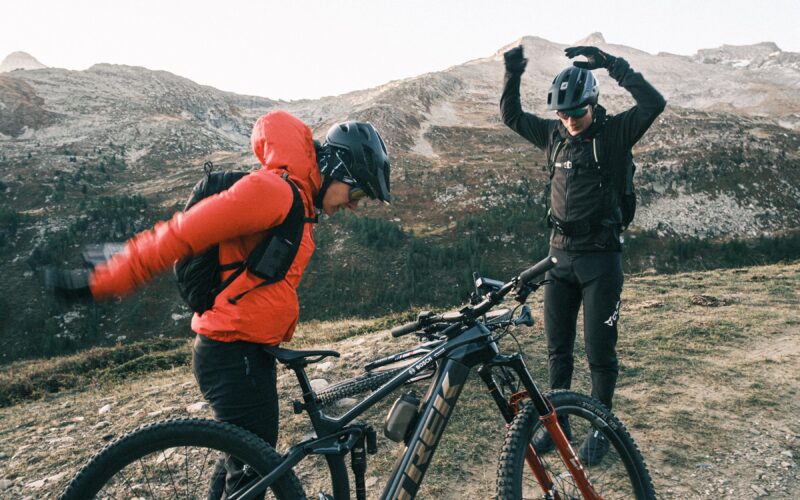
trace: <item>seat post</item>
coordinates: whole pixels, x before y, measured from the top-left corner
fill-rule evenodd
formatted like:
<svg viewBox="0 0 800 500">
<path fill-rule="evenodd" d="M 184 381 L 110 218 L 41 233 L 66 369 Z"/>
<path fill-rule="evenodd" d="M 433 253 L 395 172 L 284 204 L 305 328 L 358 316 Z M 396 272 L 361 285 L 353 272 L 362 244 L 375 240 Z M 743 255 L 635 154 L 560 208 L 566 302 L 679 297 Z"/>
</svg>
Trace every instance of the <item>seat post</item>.
<svg viewBox="0 0 800 500">
<path fill-rule="evenodd" d="M 304 402 L 308 405 L 314 401 L 313 396 L 313 389 L 309 379 L 305 371 L 305 363 L 293 363 L 291 366 L 297 377 L 300 388 L 301 389 Z"/>
<path fill-rule="evenodd" d="M 324 416 L 321 408 L 318 404 L 316 397 L 305 370 L 306 363 L 301 362 L 299 363 L 293 363 L 289 366 L 296 374 L 301 391 L 304 404 L 299 406 L 297 401 L 295 401 L 294 412 L 299 414 L 304 406 L 311 421 L 312 427 L 318 435 L 325 435 L 326 433 L 333 432 L 333 428 Z"/>
</svg>

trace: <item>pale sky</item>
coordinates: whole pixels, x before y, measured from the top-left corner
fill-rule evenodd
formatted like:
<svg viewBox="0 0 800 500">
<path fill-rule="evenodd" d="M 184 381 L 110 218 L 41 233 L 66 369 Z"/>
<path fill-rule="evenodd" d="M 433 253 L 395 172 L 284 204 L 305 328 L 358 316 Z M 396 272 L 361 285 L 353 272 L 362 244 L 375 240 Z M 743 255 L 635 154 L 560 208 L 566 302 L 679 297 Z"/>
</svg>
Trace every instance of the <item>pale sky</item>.
<svg viewBox="0 0 800 500">
<path fill-rule="evenodd" d="M 773 41 L 784 51 L 800 52 L 800 0 L 674 0 L 670 1 L 498 0 L 216 0 L 3 0 L 0 4 L 0 60 L 13 51 L 27 51 L 45 65 L 80 71 L 100 62 L 141 66 L 168 71 L 223 90 L 278 99 L 316 98 L 376 86 L 390 81 L 442 69 L 485 56 L 523 36 L 532 35 L 567 44 L 599 30 L 608 43 L 628 45 L 652 53 L 663 51 L 691 56 L 699 49 Z"/>
</svg>

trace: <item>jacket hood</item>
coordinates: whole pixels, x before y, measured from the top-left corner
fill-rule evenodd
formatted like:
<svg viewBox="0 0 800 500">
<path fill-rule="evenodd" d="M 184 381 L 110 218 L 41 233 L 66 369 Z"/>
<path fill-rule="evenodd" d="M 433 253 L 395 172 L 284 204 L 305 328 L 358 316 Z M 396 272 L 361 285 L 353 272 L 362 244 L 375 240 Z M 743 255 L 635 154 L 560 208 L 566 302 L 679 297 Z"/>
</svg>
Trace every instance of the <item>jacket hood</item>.
<svg viewBox="0 0 800 500">
<path fill-rule="evenodd" d="M 307 206 L 312 206 L 311 202 L 319 192 L 321 183 L 321 177 L 317 165 L 313 138 L 309 127 L 296 117 L 285 111 L 277 110 L 268 113 L 260 117 L 253 126 L 251 141 L 253 152 L 265 169 L 277 171 L 287 171 L 290 177 L 307 196 Z"/>
</svg>

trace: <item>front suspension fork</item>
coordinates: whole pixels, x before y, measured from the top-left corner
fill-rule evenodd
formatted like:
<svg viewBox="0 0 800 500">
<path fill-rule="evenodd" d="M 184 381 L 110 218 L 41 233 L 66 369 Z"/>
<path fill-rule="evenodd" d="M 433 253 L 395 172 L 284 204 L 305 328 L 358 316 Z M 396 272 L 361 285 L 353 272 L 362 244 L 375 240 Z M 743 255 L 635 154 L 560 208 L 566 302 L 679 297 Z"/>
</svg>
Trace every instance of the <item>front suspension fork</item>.
<svg viewBox="0 0 800 500">
<path fill-rule="evenodd" d="M 519 410 L 519 402 L 529 397 L 537 412 L 540 420 L 551 437 L 560 456 L 585 500 L 602 500 L 592 486 L 578 457 L 557 421 L 556 410 L 537 387 L 520 354 L 518 353 L 510 356 L 498 356 L 495 360 L 480 367 L 478 372 L 507 423 L 511 423 Z M 545 494 L 545 498 L 551 498 L 556 500 L 560 498 L 553 481 L 531 443 L 529 442 L 525 460 Z M 495 366 L 506 366 L 515 371 L 524 388 L 506 400 L 492 376 L 491 369 Z"/>
</svg>

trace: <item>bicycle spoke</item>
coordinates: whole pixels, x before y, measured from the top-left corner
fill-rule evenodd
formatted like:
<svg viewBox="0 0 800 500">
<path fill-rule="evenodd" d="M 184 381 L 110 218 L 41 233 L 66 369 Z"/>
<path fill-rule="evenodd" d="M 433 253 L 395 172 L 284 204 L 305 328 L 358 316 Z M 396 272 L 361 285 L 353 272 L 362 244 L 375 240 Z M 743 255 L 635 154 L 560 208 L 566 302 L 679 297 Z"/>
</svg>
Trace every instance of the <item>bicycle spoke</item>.
<svg viewBox="0 0 800 500">
<path fill-rule="evenodd" d="M 123 469 L 118 474 L 122 476 L 123 482 L 126 486 L 127 484 L 127 490 L 133 492 L 133 486 L 131 485 L 129 480 Z"/>
<path fill-rule="evenodd" d="M 144 463 L 141 458 L 138 461 L 142 469 L 144 479 L 152 498 L 156 498 L 156 496 L 153 492 L 150 482 L 146 467 Z"/>
<path fill-rule="evenodd" d="M 177 497 L 178 492 L 178 488 L 175 482 L 173 474 L 169 463 L 169 459 L 175 452 L 170 453 L 169 457 L 166 455 L 166 451 L 175 450 L 175 448 L 171 448 L 168 450 L 162 450 L 162 456 L 164 456 L 164 461 L 163 461 L 166 465 L 167 471 L 169 475 L 169 478 Z"/>
<path fill-rule="evenodd" d="M 204 498 L 208 495 L 204 488 L 225 486 L 220 482 L 209 484 L 211 465 L 215 464 L 217 455 L 239 457 L 236 462 L 250 472 L 240 484 L 241 489 L 254 477 L 260 477 L 280 461 L 280 456 L 265 442 L 256 436 L 236 426 L 211 420 L 188 419 L 162 422 L 145 426 L 124 437 L 94 457 L 67 487 L 64 500 L 83 500 L 91 497 L 100 500 L 116 498 L 127 499 Z M 269 488 L 283 498 L 305 498 L 303 490 L 292 471 L 288 471 Z M 225 469 L 221 476 L 217 470 L 216 478 L 225 481 Z"/>
<path fill-rule="evenodd" d="M 561 425 L 582 465 L 588 485 L 582 484 L 583 473 L 574 477 L 556 449 L 549 449 L 548 441 L 542 438 L 543 425 L 532 405 L 526 405 L 519 413 L 507 435 L 498 476 L 498 485 L 501 498 L 542 498 L 542 490 L 533 473 L 524 462 L 525 456 L 531 444 L 545 450 L 538 453 L 542 465 L 547 472 L 559 497 L 565 499 L 584 499 L 582 492 L 589 485 L 603 500 L 616 500 L 640 498 L 654 498 L 649 476 L 636 447 L 622 424 L 618 422 L 612 414 L 589 397 L 566 391 L 557 391 L 550 396 L 559 416 Z"/>
<path fill-rule="evenodd" d="M 207 447 L 205 453 L 201 462 L 202 466 L 200 471 L 197 476 L 198 480 L 194 482 L 199 485 L 205 476 L 204 474 L 207 463 L 208 465 L 209 456 L 213 450 Z M 194 494 L 194 488 L 191 493 Z"/>
<path fill-rule="evenodd" d="M 184 469 L 187 488 L 192 484 L 189 478 L 189 467 L 188 462 L 189 454 L 188 447 L 184 445 Z M 188 492 L 190 493 L 189 497 L 194 499 L 194 487 Z"/>
<path fill-rule="evenodd" d="M 600 463 L 591 466 L 583 464 L 589 482 L 600 491 L 605 499 L 624 498 L 629 494 L 630 488 L 623 464 L 613 446 Z M 546 462 L 546 467 L 552 471 L 554 481 L 558 487 L 560 493 L 580 498 L 580 490 L 577 479 L 572 476 L 555 451 Z M 573 449 L 578 450 L 582 444 L 578 438 L 577 442 L 572 443 Z M 583 437 L 587 431 L 582 428 L 577 428 L 577 435 Z M 614 473 L 615 468 L 623 470 L 618 470 Z M 577 419 L 572 418 L 573 422 Z M 593 451 L 590 447 L 589 452 Z"/>
</svg>

